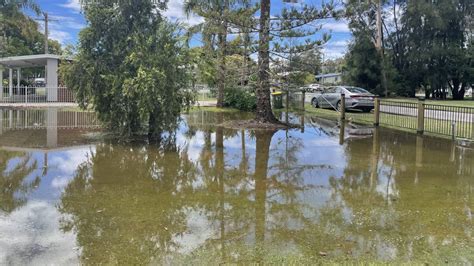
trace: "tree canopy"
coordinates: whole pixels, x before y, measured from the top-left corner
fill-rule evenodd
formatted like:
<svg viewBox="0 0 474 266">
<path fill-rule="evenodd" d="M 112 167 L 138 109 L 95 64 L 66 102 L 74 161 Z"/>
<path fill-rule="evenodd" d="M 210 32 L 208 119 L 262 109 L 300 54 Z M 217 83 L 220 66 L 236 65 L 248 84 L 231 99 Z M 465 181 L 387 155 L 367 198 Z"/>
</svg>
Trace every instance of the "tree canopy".
<svg viewBox="0 0 474 266">
<path fill-rule="evenodd" d="M 41 15 L 41 10 L 34 0 L 0 0 L 0 57 L 23 55 L 40 54 L 44 53 L 44 34 L 38 30 L 39 26 L 37 22 L 32 18 L 25 14 L 25 10 L 30 10 L 37 15 Z M 58 41 L 52 40 L 48 42 L 50 53 L 57 54 L 61 54 L 61 47 Z"/>
<path fill-rule="evenodd" d="M 182 108 L 190 105 L 191 97 L 187 90 L 189 78 L 188 65 L 188 52 L 179 27 L 165 20 L 160 13 L 166 7 L 164 3 L 149 0 L 136 2 L 120 1 L 83 1 L 83 10 L 89 26 L 81 31 L 77 56 L 75 61 L 62 69 L 64 79 L 68 87 L 74 90 L 78 100 L 82 107 L 92 104 L 100 119 L 117 132 L 128 136 L 147 131 L 149 136 L 158 137 L 162 132 L 173 129 L 176 125 Z"/>
<path fill-rule="evenodd" d="M 454 99 L 463 99 L 466 90 L 473 82 L 472 46 L 473 48 L 472 21 L 474 1 L 463 0 L 415 1 L 387 0 L 382 2 L 383 14 L 382 18 L 384 54 L 380 55 L 374 54 L 375 44 L 375 22 L 376 6 L 369 1 L 348 1 L 346 5 L 346 14 L 350 22 L 350 26 L 354 39 L 347 56 L 346 81 L 361 86 L 365 86 L 375 92 L 379 92 L 382 80 L 381 75 L 385 74 L 391 93 L 403 96 L 414 96 L 416 91 L 421 88 L 425 89 L 426 97 L 445 98 L 450 90 Z"/>
</svg>

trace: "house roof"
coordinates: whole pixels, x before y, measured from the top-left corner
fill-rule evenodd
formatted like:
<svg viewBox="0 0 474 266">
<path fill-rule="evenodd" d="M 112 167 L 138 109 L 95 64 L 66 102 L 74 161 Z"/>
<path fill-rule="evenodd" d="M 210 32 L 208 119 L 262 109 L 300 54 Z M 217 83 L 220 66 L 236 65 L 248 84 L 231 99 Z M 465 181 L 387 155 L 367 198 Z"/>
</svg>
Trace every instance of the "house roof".
<svg viewBox="0 0 474 266">
<path fill-rule="evenodd" d="M 62 59 L 62 56 L 51 54 L 39 54 L 37 55 L 32 55 L 16 56 L 0 58 L 0 66 L 3 66 L 9 68 L 20 68 L 35 67 L 39 67 L 46 66 L 47 64 L 47 60 L 50 59 L 54 59 L 58 60 Z"/>
</svg>

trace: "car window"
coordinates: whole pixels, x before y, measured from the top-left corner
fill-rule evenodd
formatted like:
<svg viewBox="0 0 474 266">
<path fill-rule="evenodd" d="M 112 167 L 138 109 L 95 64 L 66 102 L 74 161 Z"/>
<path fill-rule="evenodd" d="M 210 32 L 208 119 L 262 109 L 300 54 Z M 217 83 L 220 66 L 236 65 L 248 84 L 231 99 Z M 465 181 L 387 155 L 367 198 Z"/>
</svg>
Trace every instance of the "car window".
<svg viewBox="0 0 474 266">
<path fill-rule="evenodd" d="M 336 92 L 336 88 L 334 87 L 329 87 L 326 91 L 326 93 L 335 93 Z"/>
<path fill-rule="evenodd" d="M 355 87 L 346 87 L 345 89 L 352 93 L 370 93 L 366 90 L 361 88 Z"/>
</svg>

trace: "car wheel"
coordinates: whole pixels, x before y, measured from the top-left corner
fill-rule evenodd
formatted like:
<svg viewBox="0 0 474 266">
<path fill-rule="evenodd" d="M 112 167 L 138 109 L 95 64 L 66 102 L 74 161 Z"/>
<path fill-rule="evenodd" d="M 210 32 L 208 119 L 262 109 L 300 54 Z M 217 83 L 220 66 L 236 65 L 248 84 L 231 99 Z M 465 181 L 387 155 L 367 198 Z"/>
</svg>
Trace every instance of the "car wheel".
<svg viewBox="0 0 474 266">
<path fill-rule="evenodd" d="M 342 109 L 342 105 L 341 101 L 338 101 L 336 105 L 337 112 L 338 110 L 340 112 Z"/>
<path fill-rule="evenodd" d="M 364 108 L 363 111 L 364 112 L 370 113 L 372 109 L 373 108 Z"/>
<path fill-rule="evenodd" d="M 312 106 L 315 108 L 319 108 L 319 106 L 318 102 L 316 98 L 313 98 L 311 104 L 312 102 Z"/>
</svg>

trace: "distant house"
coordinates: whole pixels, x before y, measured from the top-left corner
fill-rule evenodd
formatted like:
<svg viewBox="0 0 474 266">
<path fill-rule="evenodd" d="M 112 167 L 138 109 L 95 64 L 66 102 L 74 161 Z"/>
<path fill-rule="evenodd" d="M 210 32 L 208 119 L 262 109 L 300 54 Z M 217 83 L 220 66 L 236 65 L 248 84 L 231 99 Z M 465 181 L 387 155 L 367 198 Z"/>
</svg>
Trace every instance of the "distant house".
<svg viewBox="0 0 474 266">
<path fill-rule="evenodd" d="M 342 73 L 327 73 L 329 74 L 324 74 L 316 75 L 316 82 L 322 84 L 337 84 L 341 82 L 342 80 Z"/>
</svg>

